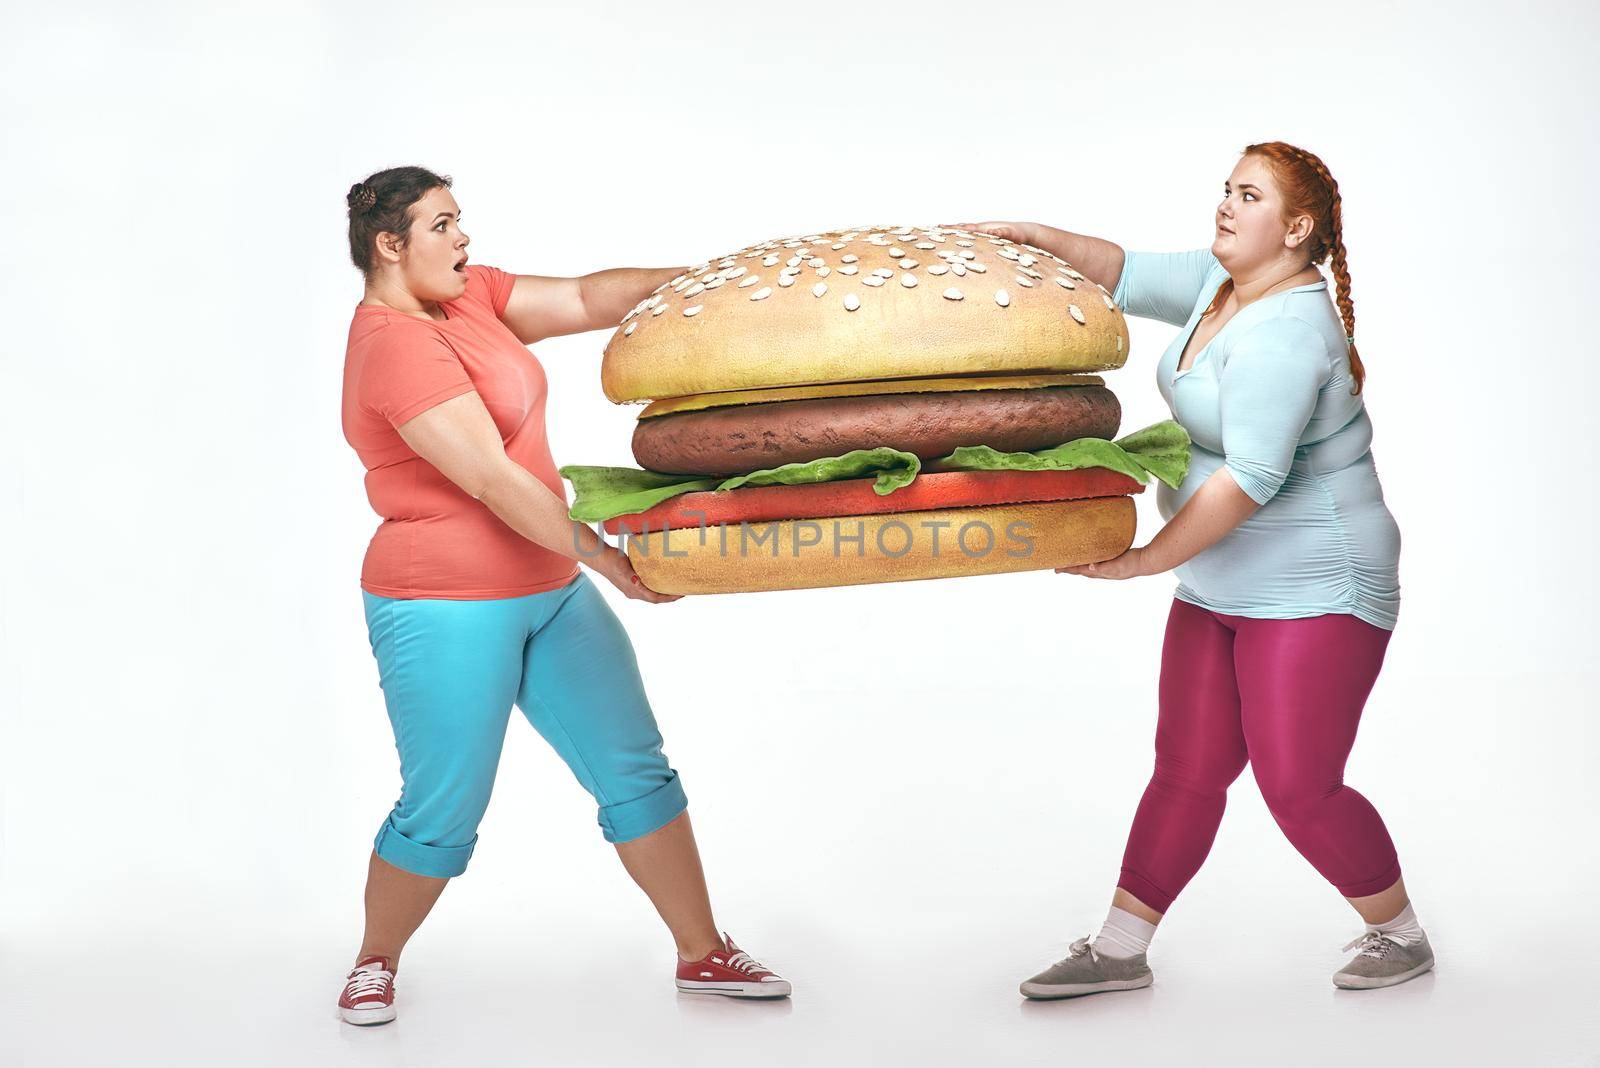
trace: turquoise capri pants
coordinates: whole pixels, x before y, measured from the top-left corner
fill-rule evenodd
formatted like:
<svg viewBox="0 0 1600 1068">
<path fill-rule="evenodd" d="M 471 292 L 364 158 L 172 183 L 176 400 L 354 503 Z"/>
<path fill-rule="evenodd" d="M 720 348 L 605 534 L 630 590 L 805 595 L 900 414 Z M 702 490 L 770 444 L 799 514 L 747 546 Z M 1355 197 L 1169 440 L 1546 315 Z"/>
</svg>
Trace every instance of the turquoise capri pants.
<svg viewBox="0 0 1600 1068">
<path fill-rule="evenodd" d="M 490 798 L 513 703 L 555 749 L 599 806 L 598 820 L 607 842 L 624 842 L 659 830 L 685 810 L 687 802 L 680 780 L 663 755 L 661 738 L 640 677 L 633 648 L 622 625 L 588 577 L 581 572 L 564 587 L 522 597 L 482 600 L 387 598 L 362 590 L 369 635 L 399 756 L 402 781 L 400 797 L 379 830 L 373 845 L 378 856 L 396 867 L 424 876 L 451 877 L 463 873 L 477 842 L 477 828 Z"/>
</svg>

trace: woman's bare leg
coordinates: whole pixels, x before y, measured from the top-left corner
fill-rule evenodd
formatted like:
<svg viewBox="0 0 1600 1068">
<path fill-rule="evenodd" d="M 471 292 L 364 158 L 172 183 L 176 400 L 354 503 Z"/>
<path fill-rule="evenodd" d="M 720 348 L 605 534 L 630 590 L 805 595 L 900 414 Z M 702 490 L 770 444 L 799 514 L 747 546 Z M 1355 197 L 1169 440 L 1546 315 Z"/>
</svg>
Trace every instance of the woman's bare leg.
<svg viewBox="0 0 1600 1068">
<path fill-rule="evenodd" d="M 1375 925 L 1388 922 L 1398 916 L 1410 902 L 1402 878 L 1387 889 L 1377 894 L 1362 897 L 1346 899 L 1367 923 Z"/>
<path fill-rule="evenodd" d="M 1366 923 L 1379 924 L 1394 919 L 1410 902 L 1402 878 L 1389 888 L 1377 894 L 1364 897 L 1346 899 Z M 1151 909 L 1123 889 L 1117 888 L 1114 894 L 1112 904 L 1152 924 L 1159 924 L 1163 914 Z"/>
<path fill-rule="evenodd" d="M 433 907 L 449 880 L 413 874 L 390 864 L 373 853 L 370 858 L 365 897 L 366 928 L 357 960 L 373 955 L 386 956 L 391 970 L 396 968 L 401 951 Z"/>
<path fill-rule="evenodd" d="M 713 917 L 703 871 L 688 814 L 684 812 L 660 829 L 636 839 L 616 845 L 617 853 L 629 874 L 649 898 L 673 935 L 679 955 L 684 960 L 700 960 L 714 950 L 725 947 Z"/>
<path fill-rule="evenodd" d="M 1153 925 L 1159 924 L 1163 914 L 1150 908 L 1119 886 L 1113 894 L 1112 906 L 1123 910 Z"/>
<path fill-rule="evenodd" d="M 625 868 L 651 901 L 673 935 L 680 957 L 694 961 L 723 946 L 711 909 L 703 871 L 687 811 L 654 833 L 615 846 Z M 449 880 L 416 875 L 386 863 L 374 853 L 371 857 L 365 895 L 366 929 L 358 956 L 382 955 L 395 967 L 402 950 L 434 906 Z"/>
</svg>

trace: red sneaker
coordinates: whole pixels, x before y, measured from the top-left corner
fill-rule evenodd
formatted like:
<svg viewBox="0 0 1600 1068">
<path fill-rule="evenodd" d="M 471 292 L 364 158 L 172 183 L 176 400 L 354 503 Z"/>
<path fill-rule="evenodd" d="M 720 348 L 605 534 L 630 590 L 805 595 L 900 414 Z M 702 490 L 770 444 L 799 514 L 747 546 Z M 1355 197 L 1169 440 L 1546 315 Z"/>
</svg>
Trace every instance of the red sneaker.
<svg viewBox="0 0 1600 1068">
<path fill-rule="evenodd" d="M 345 1022 L 356 1025 L 375 1025 L 389 1022 L 397 1018 L 394 1003 L 394 973 L 387 958 L 380 956 L 370 956 L 362 959 L 350 973 L 338 1003 L 341 1017 Z"/>
<path fill-rule="evenodd" d="M 690 962 L 679 959 L 676 974 L 676 987 L 685 992 L 709 993 L 748 998 L 781 998 L 790 996 L 792 988 L 790 983 L 742 951 L 724 932 L 725 950 L 715 950 L 699 961 Z"/>
</svg>

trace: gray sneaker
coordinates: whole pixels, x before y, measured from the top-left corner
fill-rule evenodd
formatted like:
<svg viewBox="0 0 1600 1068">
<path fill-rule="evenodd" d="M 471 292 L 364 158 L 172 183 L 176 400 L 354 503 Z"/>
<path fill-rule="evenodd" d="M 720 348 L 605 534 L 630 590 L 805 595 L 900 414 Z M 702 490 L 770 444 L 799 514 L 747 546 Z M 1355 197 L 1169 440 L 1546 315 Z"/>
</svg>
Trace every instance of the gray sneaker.
<svg viewBox="0 0 1600 1068">
<path fill-rule="evenodd" d="M 1135 989 L 1152 985 L 1153 974 L 1146 962 L 1146 954 L 1140 954 L 1131 958 L 1120 958 L 1097 953 L 1086 936 L 1072 943 L 1068 957 L 1019 985 L 1021 994 L 1032 999 L 1053 999 L 1074 997 L 1103 992 Z"/>
<path fill-rule="evenodd" d="M 1347 944 L 1343 950 L 1359 949 L 1355 957 L 1333 976 L 1334 985 L 1346 989 L 1372 989 L 1392 986 L 1409 980 L 1431 969 L 1434 964 L 1434 956 L 1425 934 L 1415 943 L 1399 937 L 1375 932 L 1367 932 Z"/>
</svg>

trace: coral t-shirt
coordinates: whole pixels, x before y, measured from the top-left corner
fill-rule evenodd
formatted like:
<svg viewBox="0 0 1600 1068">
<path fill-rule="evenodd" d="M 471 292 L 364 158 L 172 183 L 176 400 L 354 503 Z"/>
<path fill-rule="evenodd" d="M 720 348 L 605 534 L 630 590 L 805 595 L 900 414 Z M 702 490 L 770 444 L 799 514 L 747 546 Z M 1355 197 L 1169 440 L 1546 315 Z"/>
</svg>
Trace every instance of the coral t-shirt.
<svg viewBox="0 0 1600 1068">
<path fill-rule="evenodd" d="M 383 520 L 369 544 L 362 567 L 361 587 L 376 595 L 400 598 L 486 599 L 522 596 L 562 587 L 578 573 L 576 561 L 524 538 L 417 454 L 404 441 L 395 428 L 433 406 L 476 389 L 501 434 L 508 455 L 566 501 L 566 492 L 547 443 L 545 416 L 547 380 L 540 362 L 501 320 L 516 276 L 492 267 L 469 264 L 467 291 L 458 299 L 440 305 L 448 317 L 440 322 L 373 305 L 357 305 L 349 332 L 343 382 L 342 421 L 344 435 L 366 468 L 365 485 L 370 504 Z"/>
</svg>

